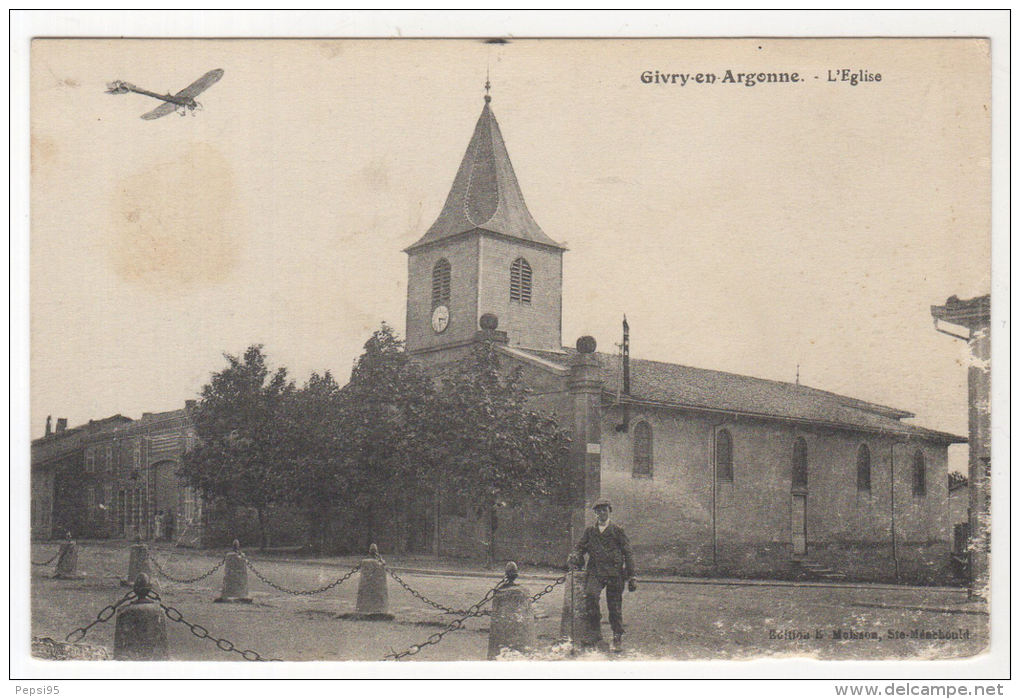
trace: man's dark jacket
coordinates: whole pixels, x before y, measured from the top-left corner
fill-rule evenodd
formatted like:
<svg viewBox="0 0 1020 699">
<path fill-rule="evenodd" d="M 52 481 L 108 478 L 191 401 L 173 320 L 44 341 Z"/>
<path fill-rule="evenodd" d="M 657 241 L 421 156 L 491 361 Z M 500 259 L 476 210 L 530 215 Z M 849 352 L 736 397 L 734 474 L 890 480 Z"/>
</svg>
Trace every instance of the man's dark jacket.
<svg viewBox="0 0 1020 699">
<path fill-rule="evenodd" d="M 580 559 L 582 554 L 588 553 L 587 571 L 599 577 L 623 577 L 628 579 L 635 576 L 635 571 L 631 549 L 628 539 L 622 528 L 613 523 L 609 523 L 604 532 L 600 532 L 597 526 L 588 526 L 574 549 L 575 556 Z"/>
</svg>

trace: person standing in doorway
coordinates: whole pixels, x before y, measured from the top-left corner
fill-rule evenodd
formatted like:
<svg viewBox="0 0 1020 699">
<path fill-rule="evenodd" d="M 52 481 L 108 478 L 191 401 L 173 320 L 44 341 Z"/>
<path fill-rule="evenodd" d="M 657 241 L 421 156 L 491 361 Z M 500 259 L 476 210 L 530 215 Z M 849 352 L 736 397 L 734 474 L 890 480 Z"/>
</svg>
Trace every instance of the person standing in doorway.
<svg viewBox="0 0 1020 699">
<path fill-rule="evenodd" d="M 622 600 L 624 583 L 631 592 L 636 590 L 635 570 L 629 542 L 622 528 L 609 520 L 612 508 L 609 501 L 603 498 L 596 501 L 593 506 L 597 521 L 595 525 L 587 527 L 570 556 L 570 565 L 580 568 L 587 557 L 584 597 L 586 615 L 597 637 L 601 641 L 601 618 L 600 603 L 601 591 L 605 589 L 610 624 L 613 632 L 612 650 L 619 653 L 622 649 L 622 637 L 624 630 L 622 619 Z"/>
</svg>

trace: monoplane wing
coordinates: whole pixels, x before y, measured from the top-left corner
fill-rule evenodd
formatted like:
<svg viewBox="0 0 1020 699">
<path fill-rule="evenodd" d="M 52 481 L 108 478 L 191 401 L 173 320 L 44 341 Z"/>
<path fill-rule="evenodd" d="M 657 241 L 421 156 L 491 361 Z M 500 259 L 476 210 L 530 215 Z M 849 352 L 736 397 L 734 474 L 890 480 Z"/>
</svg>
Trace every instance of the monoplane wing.
<svg viewBox="0 0 1020 699">
<path fill-rule="evenodd" d="M 189 98 L 193 98 L 218 81 L 222 76 L 224 72 L 222 69 L 216 69 L 208 72 L 190 85 L 176 94 L 175 97 Z"/>
<path fill-rule="evenodd" d="M 175 103 L 165 102 L 159 106 L 152 110 L 142 115 L 141 118 L 147 120 L 154 120 L 175 112 L 176 110 L 182 108 Z"/>
</svg>

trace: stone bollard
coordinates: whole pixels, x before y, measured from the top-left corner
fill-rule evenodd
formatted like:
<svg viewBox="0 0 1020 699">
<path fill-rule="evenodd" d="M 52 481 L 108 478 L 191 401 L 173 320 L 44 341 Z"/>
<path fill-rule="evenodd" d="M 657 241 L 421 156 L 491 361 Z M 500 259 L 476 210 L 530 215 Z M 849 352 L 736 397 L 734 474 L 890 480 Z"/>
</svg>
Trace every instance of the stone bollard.
<svg viewBox="0 0 1020 699">
<path fill-rule="evenodd" d="M 60 553 L 57 560 L 56 570 L 53 577 L 57 579 L 82 579 L 86 575 L 77 571 L 78 555 L 78 546 L 76 542 L 72 540 L 68 540 L 61 545 Z"/>
<path fill-rule="evenodd" d="M 133 588 L 139 598 L 120 610 L 117 615 L 114 642 L 114 660 L 136 660 L 140 661 L 169 660 L 167 635 L 165 619 L 162 609 L 145 595 L 152 589 L 147 574 L 142 573 L 137 578 Z"/>
<path fill-rule="evenodd" d="M 562 640 L 571 640 L 573 644 L 588 647 L 595 645 L 599 639 L 599 630 L 594 628 L 588 616 L 584 596 L 586 572 L 582 570 L 574 570 L 568 578 L 568 584 L 564 591 L 564 596 L 561 619 L 560 636 Z M 572 588 L 570 584 L 572 578 Z"/>
<path fill-rule="evenodd" d="M 146 575 L 149 582 L 149 588 L 159 593 L 161 589 L 160 583 L 153 573 L 148 546 L 138 541 L 131 548 L 130 554 L 128 575 L 126 579 L 121 581 L 120 586 L 131 587 L 135 584 L 130 581 L 137 581 L 138 576 L 142 574 Z"/>
<path fill-rule="evenodd" d="M 509 582 L 496 592 L 493 598 L 492 619 L 490 629 L 488 652 L 488 659 L 496 658 L 504 647 L 520 652 L 525 652 L 535 647 L 536 643 L 534 616 L 529 594 L 527 589 L 515 583 L 518 571 L 515 562 L 509 562 L 506 567 L 506 575 Z"/>
<path fill-rule="evenodd" d="M 378 557 L 378 547 L 372 543 L 369 552 L 371 557 L 363 559 L 361 563 L 355 612 L 345 618 L 372 620 L 391 620 L 395 617 L 388 612 L 388 591 L 386 573 L 382 559 Z"/>
<path fill-rule="evenodd" d="M 247 568 L 239 547 L 239 542 L 235 539 L 233 543 L 233 550 L 226 555 L 224 567 L 224 578 L 221 596 L 214 601 L 218 603 L 252 603 L 252 598 L 248 595 Z"/>
<path fill-rule="evenodd" d="M 150 580 L 154 580 L 154 578 L 149 559 L 149 552 L 147 546 L 140 541 L 136 541 L 130 550 L 129 566 L 126 578 L 121 581 L 121 585 L 127 587 L 132 587 L 140 574 L 144 573 Z"/>
</svg>

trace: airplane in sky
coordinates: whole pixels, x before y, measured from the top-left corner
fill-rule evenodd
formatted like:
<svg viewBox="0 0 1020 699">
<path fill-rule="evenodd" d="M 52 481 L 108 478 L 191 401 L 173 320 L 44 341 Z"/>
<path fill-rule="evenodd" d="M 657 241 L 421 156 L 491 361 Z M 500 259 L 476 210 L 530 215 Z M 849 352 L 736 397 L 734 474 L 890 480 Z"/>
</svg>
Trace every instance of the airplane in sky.
<svg viewBox="0 0 1020 699">
<path fill-rule="evenodd" d="M 141 116 L 142 119 L 149 120 L 157 119 L 176 111 L 182 116 L 202 106 L 194 98 L 220 80 L 224 72 L 222 69 L 215 69 L 208 72 L 190 85 L 175 94 L 160 94 L 140 88 L 130 83 L 118 80 L 108 84 L 107 94 L 124 94 L 131 92 L 152 97 L 163 101 L 164 103 Z"/>
</svg>

